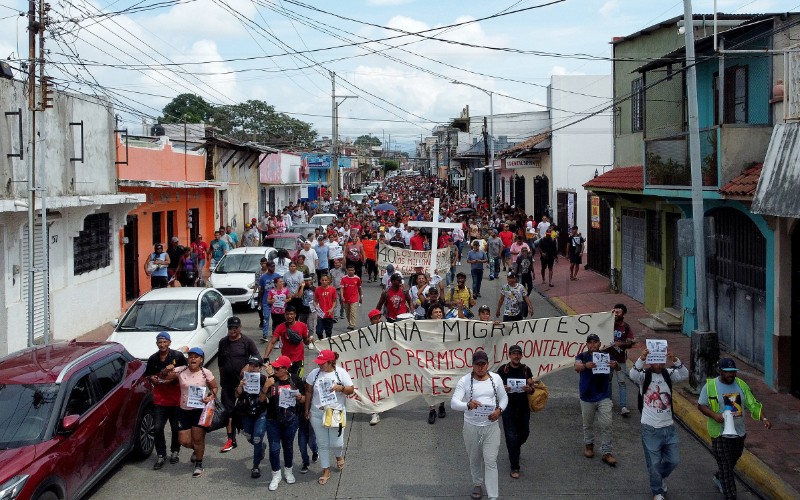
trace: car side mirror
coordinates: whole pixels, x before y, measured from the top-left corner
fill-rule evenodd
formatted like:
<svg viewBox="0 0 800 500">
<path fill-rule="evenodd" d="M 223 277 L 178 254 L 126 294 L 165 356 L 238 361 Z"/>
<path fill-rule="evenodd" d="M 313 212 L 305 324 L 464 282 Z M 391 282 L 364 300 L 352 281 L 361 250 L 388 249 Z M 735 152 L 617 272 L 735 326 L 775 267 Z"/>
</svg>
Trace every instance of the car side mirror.
<svg viewBox="0 0 800 500">
<path fill-rule="evenodd" d="M 203 325 L 204 327 L 215 326 L 219 325 L 219 321 L 216 318 L 210 317 L 203 319 Z"/>
<path fill-rule="evenodd" d="M 63 417 L 60 430 L 62 433 L 69 434 L 73 432 L 77 429 L 80 420 L 80 416 L 75 414 L 71 414 Z"/>
<path fill-rule="evenodd" d="M 120 322 L 119 318 L 114 318 L 111 322 L 112 326 L 116 328 L 119 324 Z"/>
</svg>

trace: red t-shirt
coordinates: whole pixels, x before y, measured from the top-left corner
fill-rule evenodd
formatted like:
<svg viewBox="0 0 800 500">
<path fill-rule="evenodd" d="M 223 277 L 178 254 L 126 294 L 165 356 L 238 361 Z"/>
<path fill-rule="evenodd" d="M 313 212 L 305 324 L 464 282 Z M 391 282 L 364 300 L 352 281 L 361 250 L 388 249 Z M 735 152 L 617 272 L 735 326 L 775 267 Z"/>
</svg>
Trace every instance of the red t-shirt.
<svg viewBox="0 0 800 500">
<path fill-rule="evenodd" d="M 514 238 L 514 234 L 510 231 L 503 231 L 499 233 L 499 237 L 502 241 L 505 248 L 511 247 L 510 246 Z"/>
<path fill-rule="evenodd" d="M 294 345 L 288 341 L 287 328 L 286 323 L 282 323 L 275 329 L 274 336 L 279 338 L 282 343 L 281 354 L 287 356 L 292 362 L 296 362 L 304 360 L 304 342 Z M 307 325 L 299 321 L 295 321 L 291 328 L 304 339 L 308 338 L 308 330 Z"/>
<path fill-rule="evenodd" d="M 324 318 L 332 318 L 330 311 L 333 307 L 336 296 L 336 289 L 332 286 L 324 287 L 320 286 L 315 288 L 314 294 L 315 300 L 324 312 Z"/>
<path fill-rule="evenodd" d="M 424 239 L 423 237 L 419 235 L 414 235 L 410 240 L 410 245 L 412 250 L 420 251 L 424 250 Z"/>
<path fill-rule="evenodd" d="M 350 304 L 359 302 L 359 295 L 358 291 L 361 286 L 361 279 L 357 276 L 349 277 L 351 276 L 344 276 L 341 281 L 342 294 L 344 302 Z"/>
<path fill-rule="evenodd" d="M 386 307 L 387 311 L 387 317 L 394 320 L 399 314 L 408 313 L 408 309 L 405 297 L 405 292 L 402 288 L 395 290 L 391 287 L 386 291 L 387 295 Z"/>
</svg>

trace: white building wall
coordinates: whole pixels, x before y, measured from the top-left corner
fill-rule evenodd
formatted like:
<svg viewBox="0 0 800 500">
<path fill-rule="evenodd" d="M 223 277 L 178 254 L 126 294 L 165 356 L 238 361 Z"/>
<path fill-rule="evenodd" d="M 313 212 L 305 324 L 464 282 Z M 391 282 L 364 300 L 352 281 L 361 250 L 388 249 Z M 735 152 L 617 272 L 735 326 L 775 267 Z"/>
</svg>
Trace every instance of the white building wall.
<svg viewBox="0 0 800 500">
<path fill-rule="evenodd" d="M 549 93 L 551 112 L 552 143 L 551 154 L 552 159 L 551 202 L 554 217 L 557 217 L 557 191 L 571 191 L 576 193 L 575 222 L 583 236 L 587 236 L 587 207 L 586 192 L 582 185 L 592 179 L 596 170 L 601 174 L 610 168 L 613 162 L 613 116 L 612 109 L 605 110 L 594 116 L 575 124 L 560 128 L 609 105 L 612 98 L 612 77 L 608 75 L 553 75 L 551 79 Z M 567 221 L 555 221 L 566 228 Z"/>
<path fill-rule="evenodd" d="M 530 112 L 499 114 L 494 115 L 493 121 L 494 137 L 507 136 L 508 142 L 515 143 L 521 142 L 526 139 L 532 136 L 545 131 L 549 128 L 550 122 L 550 117 L 548 111 L 534 111 Z M 483 115 L 470 117 L 469 138 L 469 143 L 471 146 L 473 137 L 477 139 L 482 141 Z M 487 114 L 487 128 L 491 131 L 491 119 Z"/>
</svg>

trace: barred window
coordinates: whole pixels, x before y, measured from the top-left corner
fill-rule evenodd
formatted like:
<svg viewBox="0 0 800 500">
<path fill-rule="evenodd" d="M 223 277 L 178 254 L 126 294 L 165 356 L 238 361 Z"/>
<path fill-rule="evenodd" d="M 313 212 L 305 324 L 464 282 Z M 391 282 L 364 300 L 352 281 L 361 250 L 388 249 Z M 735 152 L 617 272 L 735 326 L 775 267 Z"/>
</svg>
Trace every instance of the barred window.
<svg viewBox="0 0 800 500">
<path fill-rule="evenodd" d="M 654 210 L 647 210 L 646 213 L 646 255 L 647 263 L 659 266 L 662 264 L 662 242 L 661 219 L 661 212 Z"/>
<path fill-rule="evenodd" d="M 637 132 L 642 131 L 644 127 L 644 91 L 643 78 L 639 78 L 631 81 L 631 132 Z"/>
<path fill-rule="evenodd" d="M 110 217 L 108 213 L 99 213 L 86 216 L 83 229 L 74 240 L 73 244 L 74 266 L 74 275 L 79 275 L 109 266 L 111 262 L 111 230 Z"/>
</svg>

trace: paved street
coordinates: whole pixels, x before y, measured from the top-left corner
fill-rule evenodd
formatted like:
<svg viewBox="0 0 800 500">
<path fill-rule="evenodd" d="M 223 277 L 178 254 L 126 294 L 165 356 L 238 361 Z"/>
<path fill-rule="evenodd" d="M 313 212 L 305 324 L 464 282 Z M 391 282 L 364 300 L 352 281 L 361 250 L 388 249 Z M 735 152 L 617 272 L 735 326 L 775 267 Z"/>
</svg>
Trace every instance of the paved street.
<svg viewBox="0 0 800 500">
<path fill-rule="evenodd" d="M 224 431 L 209 433 L 204 477 L 192 480 L 187 450 L 183 450 L 180 464 L 166 466 L 159 472 L 151 470 L 153 458 L 143 462 L 126 462 L 97 487 L 91 499 L 137 499 L 144 496 L 214 498 L 246 498 L 264 495 L 271 498 L 468 498 L 470 491 L 469 471 L 461 435 L 462 415 L 449 410 L 446 418 L 430 426 L 426 421 L 428 408 L 421 399 L 383 413 L 381 422 L 375 427 L 368 426 L 369 415 L 353 415 L 346 430 L 346 469 L 340 473 L 334 467 L 331 481 L 325 487 L 315 484 L 321 468 L 313 464 L 309 475 L 296 474 L 298 482 L 292 486 L 283 482 L 275 493 L 266 488 L 270 477 L 268 459 L 262 463 L 262 479 L 250 479 L 252 447 L 240 436 L 238 448 L 222 456 L 218 451 L 225 438 Z M 628 498 L 650 498 L 639 434 L 638 412 L 634 410 L 630 419 L 623 419 L 614 411 L 614 451 L 620 464 L 613 470 L 597 458 L 590 460 L 583 458 L 576 373 L 567 369 L 546 376 L 545 380 L 551 390 L 547 410 L 531 417 L 532 433 L 522 453 L 522 479 L 511 480 L 505 444 L 501 445 L 499 460 L 501 498 L 564 498 L 613 495 Z M 668 482 L 668 498 L 715 498 L 720 497 L 710 479 L 715 467 L 711 453 L 680 428 L 682 463 Z M 485 281 L 478 304 L 487 303 L 495 310 L 497 289 L 505 280 Z M 361 309 L 361 324 L 367 324 L 366 313 L 377 303 L 379 292 L 378 284 L 367 284 L 364 293 L 366 303 Z M 535 292 L 531 296 L 537 318 L 558 315 L 556 309 Z M 246 334 L 257 338 L 257 314 L 242 310 L 237 313 L 243 318 Z M 739 484 L 741 499 L 756 498 Z M 344 331 L 347 322 L 339 321 L 335 333 Z M 630 397 L 636 398 L 633 386 L 629 385 Z M 310 365 L 314 356 L 310 352 L 306 358 Z M 294 453 L 297 472 L 299 455 Z M 216 371 L 215 360 L 210 367 Z"/>
</svg>

